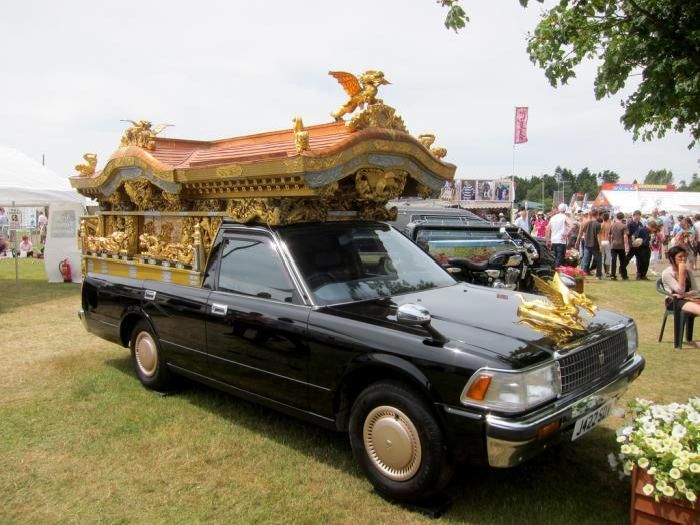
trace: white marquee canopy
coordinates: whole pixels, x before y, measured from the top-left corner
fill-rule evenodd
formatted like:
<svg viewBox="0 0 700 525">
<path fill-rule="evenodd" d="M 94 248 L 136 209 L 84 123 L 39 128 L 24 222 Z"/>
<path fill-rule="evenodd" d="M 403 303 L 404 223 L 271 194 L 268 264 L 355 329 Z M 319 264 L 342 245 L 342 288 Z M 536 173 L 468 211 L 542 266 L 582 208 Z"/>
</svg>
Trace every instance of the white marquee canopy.
<svg viewBox="0 0 700 525">
<path fill-rule="evenodd" d="M 80 255 L 76 242 L 79 220 L 85 209 L 85 198 L 72 189 L 67 177 L 63 177 L 46 168 L 23 153 L 12 148 L 0 146 L 0 206 L 20 208 L 35 207 L 49 207 L 49 217 L 44 255 L 45 268 L 49 282 L 62 282 L 63 278 L 58 265 L 67 258 L 70 262 L 72 281 L 79 281 L 81 277 L 80 270 Z"/>
<path fill-rule="evenodd" d="M 626 191 L 602 190 L 602 194 L 614 211 L 621 211 L 625 213 L 631 213 L 636 210 L 640 210 L 644 214 L 650 214 L 653 209 L 664 210 L 672 214 L 679 214 L 700 213 L 700 192 L 660 191 Z"/>
<path fill-rule="evenodd" d="M 0 145 L 0 206 L 5 206 L 28 207 L 36 207 L 47 206 L 52 202 L 70 202 L 84 205 L 85 199 L 72 188 L 67 177 L 62 177 L 16 149 Z"/>
</svg>

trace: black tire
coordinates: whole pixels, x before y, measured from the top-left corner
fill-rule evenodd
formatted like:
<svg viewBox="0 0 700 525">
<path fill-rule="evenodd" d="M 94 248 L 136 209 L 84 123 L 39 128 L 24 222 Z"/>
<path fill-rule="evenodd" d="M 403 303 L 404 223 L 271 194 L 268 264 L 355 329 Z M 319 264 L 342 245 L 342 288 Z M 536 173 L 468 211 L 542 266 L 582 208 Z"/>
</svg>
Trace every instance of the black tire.
<svg viewBox="0 0 700 525">
<path fill-rule="evenodd" d="M 423 397 L 404 384 L 393 381 L 382 381 L 371 385 L 361 392 L 355 401 L 350 414 L 349 431 L 353 454 L 367 477 L 379 493 L 393 500 L 404 502 L 423 502 L 433 499 L 443 491 L 451 479 L 452 471 L 444 435 L 429 405 Z"/>
<path fill-rule="evenodd" d="M 147 322 L 142 320 L 137 323 L 132 332 L 130 342 L 131 353 L 136 373 L 141 383 L 147 388 L 159 391 L 167 391 L 173 384 L 173 375 L 167 367 L 157 342 L 157 339 L 150 326 Z"/>
</svg>

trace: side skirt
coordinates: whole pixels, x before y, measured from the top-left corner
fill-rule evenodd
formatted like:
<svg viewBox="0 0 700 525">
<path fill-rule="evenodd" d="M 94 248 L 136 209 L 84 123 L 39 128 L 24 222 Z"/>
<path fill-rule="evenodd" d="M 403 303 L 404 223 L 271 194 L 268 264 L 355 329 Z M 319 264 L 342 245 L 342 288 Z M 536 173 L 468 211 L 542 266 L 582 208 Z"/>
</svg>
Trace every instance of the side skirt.
<svg viewBox="0 0 700 525">
<path fill-rule="evenodd" d="M 338 431 L 335 419 L 322 416 L 316 413 L 303 410 L 268 398 L 245 390 L 240 389 L 200 374 L 195 373 L 167 362 L 167 366 L 175 373 L 193 380 L 213 387 L 249 401 L 266 406 L 297 418 L 313 423 L 329 430 Z"/>
</svg>

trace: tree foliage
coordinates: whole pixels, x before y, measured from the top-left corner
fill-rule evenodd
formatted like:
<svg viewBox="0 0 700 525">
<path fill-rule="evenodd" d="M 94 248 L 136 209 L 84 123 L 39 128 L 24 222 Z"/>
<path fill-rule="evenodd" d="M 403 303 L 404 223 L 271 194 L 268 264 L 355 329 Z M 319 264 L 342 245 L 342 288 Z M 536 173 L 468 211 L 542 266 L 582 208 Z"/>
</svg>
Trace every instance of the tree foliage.
<svg viewBox="0 0 700 525">
<path fill-rule="evenodd" d="M 599 99 L 616 94 L 633 77 L 640 79 L 637 89 L 621 104 L 624 109 L 621 121 L 625 129 L 632 131 L 635 139 L 649 140 L 655 137 L 662 137 L 670 128 L 682 133 L 687 127 L 693 138 L 690 147 L 700 138 L 700 3 L 696 0 L 560 0 L 559 4 L 544 14 L 535 31 L 529 38 L 528 50 L 531 60 L 542 68 L 553 86 L 566 83 L 575 76 L 574 69 L 585 59 L 596 59 L 600 61 L 594 83 L 595 97 Z"/>
<path fill-rule="evenodd" d="M 693 173 L 690 184 L 686 184 L 685 180 L 681 180 L 677 187 L 677 191 L 685 191 L 700 192 L 700 178 L 697 173 Z"/>
<path fill-rule="evenodd" d="M 564 191 L 564 201 L 568 202 L 573 193 L 588 194 L 588 198 L 592 199 L 596 197 L 602 182 L 617 182 L 620 178 L 616 172 L 608 170 L 598 173 L 593 173 L 587 168 L 582 169 L 578 174 L 574 174 L 570 169 L 557 166 L 553 175 L 545 174 L 541 176 L 534 176 L 527 178 L 515 177 L 515 202 L 525 200 L 545 203 L 545 209 L 551 208 L 552 198 L 555 191 Z"/>
<path fill-rule="evenodd" d="M 625 129 L 632 132 L 634 139 L 649 140 L 662 137 L 670 130 L 681 132 L 688 130 L 692 137 L 689 149 L 700 139 L 700 2 L 696 0 L 559 0 L 557 5 L 545 13 L 529 39 L 527 50 L 532 61 L 543 69 L 550 83 L 555 87 L 575 77 L 575 69 L 584 60 L 600 60 L 593 88 L 597 99 L 615 95 L 632 79 L 640 81 L 633 93 L 621 102 L 623 109 L 621 121 Z M 457 0 L 437 0 L 440 5 L 450 8 L 444 25 L 456 31 L 464 27 L 468 18 Z M 521 5 L 527 6 L 528 0 L 519 0 Z"/>
<path fill-rule="evenodd" d="M 660 170 L 650 170 L 646 176 L 644 180 L 644 184 L 662 184 L 667 185 L 673 183 L 673 174 L 671 171 L 664 169 Z"/>
</svg>

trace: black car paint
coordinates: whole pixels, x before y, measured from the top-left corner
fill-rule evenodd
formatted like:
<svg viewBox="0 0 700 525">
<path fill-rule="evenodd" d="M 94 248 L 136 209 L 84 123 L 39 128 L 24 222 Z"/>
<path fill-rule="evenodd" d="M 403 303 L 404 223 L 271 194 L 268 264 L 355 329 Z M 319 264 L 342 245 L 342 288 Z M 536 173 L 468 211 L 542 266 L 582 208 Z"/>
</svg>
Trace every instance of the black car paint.
<svg viewBox="0 0 700 525">
<path fill-rule="evenodd" d="M 390 298 L 328 306 L 312 305 L 293 264 L 272 227 L 245 227 L 224 223 L 215 241 L 213 255 L 227 233 L 248 228 L 278 244 L 293 282 L 299 287 L 297 305 L 208 289 L 88 273 L 83 286 L 83 304 L 86 325 L 91 332 L 127 346 L 129 341 L 128 327 L 138 318 L 146 319 L 152 326 L 169 366 L 176 372 L 330 428 L 345 430 L 353 395 L 375 378 L 392 377 L 404 380 L 422 392 L 437 407 L 456 458 L 484 461 L 484 412 L 460 405 L 459 397 L 468 379 L 481 367 L 520 369 L 551 359 L 554 343 L 518 321 L 516 312 L 521 300 L 513 293 L 459 283 L 450 286 L 394 296 Z M 398 306 L 408 303 L 422 304 L 432 313 L 432 326 L 450 341 L 438 345 L 424 328 L 402 325 L 395 320 Z M 588 333 L 581 335 L 581 342 L 619 331 L 630 320 L 612 312 L 599 311 Z M 227 304 L 226 316 L 214 318 L 211 313 L 212 303 Z M 156 292 L 154 300 L 144 298 L 144 291 Z M 215 279 L 206 279 L 210 288 Z"/>
</svg>

